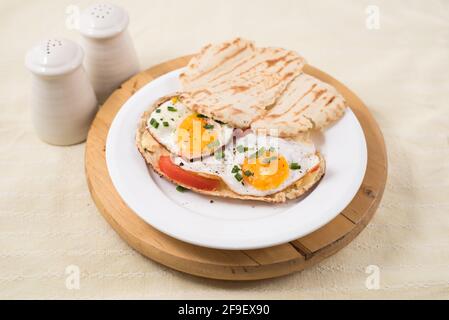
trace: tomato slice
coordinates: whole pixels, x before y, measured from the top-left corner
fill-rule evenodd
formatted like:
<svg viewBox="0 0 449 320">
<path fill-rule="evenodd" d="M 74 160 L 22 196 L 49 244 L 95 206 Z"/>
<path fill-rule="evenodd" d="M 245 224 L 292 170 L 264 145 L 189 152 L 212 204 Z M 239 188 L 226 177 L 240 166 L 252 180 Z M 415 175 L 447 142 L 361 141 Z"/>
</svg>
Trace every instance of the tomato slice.
<svg viewBox="0 0 449 320">
<path fill-rule="evenodd" d="M 216 179 L 212 179 L 197 175 L 197 174 L 184 170 L 172 162 L 169 156 L 161 156 L 159 159 L 159 166 L 162 172 L 175 181 L 188 186 L 199 189 L 208 191 L 217 189 L 220 185 L 220 181 Z"/>
<path fill-rule="evenodd" d="M 320 166 L 320 163 L 318 163 L 318 164 L 314 166 L 314 167 L 309 170 L 310 173 L 314 172 L 318 170 Z"/>
</svg>

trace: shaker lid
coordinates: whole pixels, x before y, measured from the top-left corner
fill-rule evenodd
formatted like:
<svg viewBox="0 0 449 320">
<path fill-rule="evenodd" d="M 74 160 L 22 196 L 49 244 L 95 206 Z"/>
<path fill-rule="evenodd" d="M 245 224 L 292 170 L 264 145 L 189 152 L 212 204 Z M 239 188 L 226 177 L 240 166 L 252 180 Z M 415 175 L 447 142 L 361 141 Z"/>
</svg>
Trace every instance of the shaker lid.
<svg viewBox="0 0 449 320">
<path fill-rule="evenodd" d="M 127 28 L 129 21 L 128 13 L 120 7 L 111 4 L 99 3 L 90 6 L 82 12 L 80 19 L 80 26 L 79 28 L 82 35 L 94 38 L 107 38 L 115 36 Z"/>
<path fill-rule="evenodd" d="M 25 61 L 25 65 L 32 73 L 51 76 L 64 74 L 73 71 L 81 65 L 83 60 L 84 54 L 80 46 L 69 40 L 61 38 L 52 38 L 41 42 L 41 43 L 30 49 L 26 55 Z"/>
</svg>

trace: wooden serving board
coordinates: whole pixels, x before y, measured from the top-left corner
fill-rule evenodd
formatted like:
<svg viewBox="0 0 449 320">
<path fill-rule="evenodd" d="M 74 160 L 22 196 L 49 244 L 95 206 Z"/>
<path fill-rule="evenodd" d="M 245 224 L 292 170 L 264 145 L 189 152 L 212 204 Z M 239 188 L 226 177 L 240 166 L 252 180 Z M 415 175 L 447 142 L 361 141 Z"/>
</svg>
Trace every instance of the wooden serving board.
<svg viewBox="0 0 449 320">
<path fill-rule="evenodd" d="M 185 56 L 153 67 L 138 74 L 126 82 L 110 96 L 101 108 L 92 125 L 87 139 L 85 158 L 85 170 L 90 191 L 94 201 L 104 217 L 122 238 L 133 248 L 150 259 L 177 270 L 202 277 L 231 280 L 250 280 L 270 278 L 288 274 L 312 266 L 341 249 L 355 238 L 369 222 L 380 203 L 386 182 L 387 174 L 387 156 L 382 134 L 376 122 L 363 102 L 345 86 L 323 72 L 309 65 L 305 66 L 305 72 L 333 85 L 342 93 L 361 124 L 367 141 L 368 155 L 367 170 L 362 185 L 353 200 L 338 216 L 325 226 L 306 236 L 291 242 L 268 248 L 253 250 L 222 250 L 200 247 L 180 241 L 158 231 L 138 217 L 124 202 L 114 188 L 107 169 L 105 158 L 105 147 L 108 131 L 117 112 L 130 96 L 147 83 L 168 72 L 185 66 L 191 57 Z"/>
</svg>

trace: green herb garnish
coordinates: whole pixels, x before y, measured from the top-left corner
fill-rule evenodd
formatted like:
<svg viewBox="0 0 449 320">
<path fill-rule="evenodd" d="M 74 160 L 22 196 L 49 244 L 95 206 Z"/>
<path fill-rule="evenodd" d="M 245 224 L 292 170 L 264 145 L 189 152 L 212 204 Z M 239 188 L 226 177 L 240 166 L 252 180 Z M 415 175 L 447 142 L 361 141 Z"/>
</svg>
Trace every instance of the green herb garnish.
<svg viewBox="0 0 449 320">
<path fill-rule="evenodd" d="M 212 149 L 220 145 L 220 144 L 219 140 L 215 140 L 211 142 L 207 145 L 207 148 Z"/>
<path fill-rule="evenodd" d="M 242 153 L 247 151 L 250 149 L 247 147 L 242 146 L 244 145 L 240 145 L 236 147 L 236 148 L 239 153 Z"/>
<path fill-rule="evenodd" d="M 265 152 L 265 148 L 263 147 L 262 146 L 259 150 L 249 156 L 249 158 L 253 158 L 257 157 L 257 158 L 264 154 Z"/>
<path fill-rule="evenodd" d="M 240 170 L 239 166 L 235 165 L 234 166 L 232 169 L 231 173 L 238 173 L 241 169 Z"/>
<path fill-rule="evenodd" d="M 298 163 L 292 162 L 294 163 L 291 163 L 289 167 L 291 168 L 289 169 L 296 170 L 301 169 L 301 167 Z"/>
<path fill-rule="evenodd" d="M 150 125 L 154 127 L 156 130 L 159 126 L 159 123 L 153 118 L 151 118 L 150 123 Z"/>
<path fill-rule="evenodd" d="M 261 160 L 262 163 L 267 164 L 271 163 L 271 161 L 277 160 L 277 156 L 271 156 L 271 157 L 263 159 L 264 160 Z"/>
<path fill-rule="evenodd" d="M 167 109 L 168 111 L 173 112 L 177 112 L 178 110 L 172 106 L 168 106 Z"/>
<path fill-rule="evenodd" d="M 252 176 L 255 174 L 249 170 L 246 170 L 244 173 L 245 176 L 250 177 L 248 176 Z"/>
<path fill-rule="evenodd" d="M 217 150 L 215 153 L 215 157 L 218 161 L 219 160 L 224 158 L 224 154 L 223 150 Z"/>
<path fill-rule="evenodd" d="M 240 182 L 241 181 L 243 180 L 243 176 L 239 173 L 236 173 L 234 176 L 236 180 Z"/>
<path fill-rule="evenodd" d="M 214 127 L 215 126 L 210 124 L 206 124 L 205 123 L 204 128 L 210 130 L 208 129 L 213 129 Z"/>
<path fill-rule="evenodd" d="M 170 124 L 166 121 L 164 121 L 163 124 L 164 127 L 168 127 L 169 125 Z"/>
<path fill-rule="evenodd" d="M 156 113 L 160 113 L 161 111 L 161 109 L 156 109 Z"/>
<path fill-rule="evenodd" d="M 197 117 L 200 118 L 208 118 L 208 117 L 202 114 L 197 114 Z"/>
<path fill-rule="evenodd" d="M 188 189 L 179 185 L 176 187 L 176 190 L 179 192 L 184 192 L 188 191 Z"/>
</svg>

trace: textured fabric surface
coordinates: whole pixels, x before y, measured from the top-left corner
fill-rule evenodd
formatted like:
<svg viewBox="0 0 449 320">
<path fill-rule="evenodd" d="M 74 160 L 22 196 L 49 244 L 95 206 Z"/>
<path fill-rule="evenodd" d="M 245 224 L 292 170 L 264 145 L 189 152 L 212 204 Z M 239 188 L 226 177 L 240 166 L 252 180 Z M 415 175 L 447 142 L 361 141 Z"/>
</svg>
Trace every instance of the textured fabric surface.
<svg viewBox="0 0 449 320">
<path fill-rule="evenodd" d="M 131 17 L 130 29 L 143 68 L 198 50 L 204 43 L 221 41 L 239 36 L 254 40 L 260 45 L 282 46 L 299 52 L 312 64 L 341 80 L 366 102 L 383 131 L 388 149 L 389 175 L 383 200 L 375 217 L 365 230 L 343 250 L 316 266 L 302 272 L 277 279 L 245 283 L 213 281 L 182 274 L 148 260 L 128 247 L 99 214 L 89 195 L 84 175 L 84 144 L 68 147 L 53 147 L 40 142 L 34 134 L 29 115 L 29 75 L 22 65 L 25 51 L 43 37 L 58 34 L 78 41 L 78 33 L 65 27 L 66 10 L 71 11 L 71 5 L 86 7 L 88 1 L 31 1 L 1 0 L 0 5 L 0 34 L 3 40 L 0 69 L 0 298 L 445 298 L 449 296 L 449 1 L 285 1 L 199 1 L 114 1 L 126 5 Z M 72 290 L 66 288 L 66 268 L 71 265 L 78 266 L 81 274 L 80 288 Z M 380 285 L 378 290 L 370 290 L 364 285 L 367 278 L 366 268 L 371 265 L 379 266 Z M 379 29 L 367 29 L 366 20 L 374 8 L 368 5 L 376 5 L 380 12 Z"/>
</svg>

